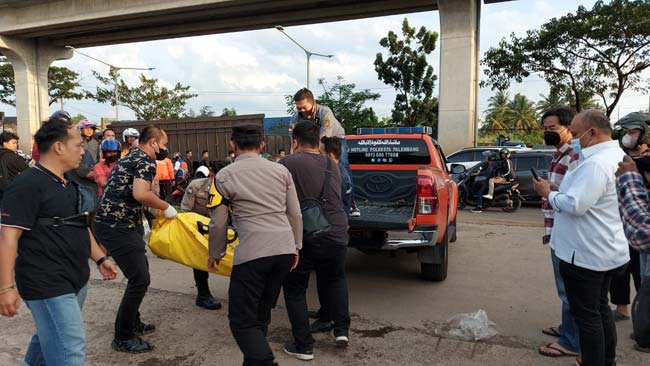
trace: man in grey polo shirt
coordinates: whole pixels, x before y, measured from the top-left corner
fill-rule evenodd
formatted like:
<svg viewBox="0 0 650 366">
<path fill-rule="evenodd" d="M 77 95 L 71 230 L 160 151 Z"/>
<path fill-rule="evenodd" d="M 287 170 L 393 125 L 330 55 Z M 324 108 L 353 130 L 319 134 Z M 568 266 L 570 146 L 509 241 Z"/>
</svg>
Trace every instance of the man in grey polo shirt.
<svg viewBox="0 0 650 366">
<path fill-rule="evenodd" d="M 298 91 L 294 96 L 294 100 L 296 108 L 296 113 L 292 116 L 291 125 L 295 126 L 298 122 L 305 121 L 313 122 L 320 127 L 320 134 L 319 139 L 323 137 L 335 137 L 341 139 L 341 153 L 340 162 L 347 171 L 352 185 L 354 186 L 351 169 L 349 165 L 347 141 L 345 139 L 345 130 L 337 119 L 329 107 L 317 104 L 314 99 L 313 93 L 309 89 L 303 88 Z M 347 213 L 352 217 L 359 217 L 361 213 L 354 201 L 354 195 L 351 193 L 352 201 L 352 206 L 351 211 Z"/>
<path fill-rule="evenodd" d="M 590 366 L 616 365 L 616 331 L 611 310 L 608 304 L 608 293 L 612 277 L 624 269 L 630 258 L 627 240 L 624 234 L 622 222 L 618 212 L 615 173 L 625 154 L 616 142 L 611 139 L 611 127 L 608 117 L 598 110 L 587 110 L 575 116 L 570 126 L 573 150 L 580 156 L 577 166 L 566 174 L 557 191 L 552 191 L 548 180 L 533 180 L 535 191 L 546 199 L 555 212 L 555 218 L 551 236 L 551 246 L 560 261 L 560 273 L 564 281 L 570 308 L 578 326 L 582 361 L 578 364 Z"/>
</svg>

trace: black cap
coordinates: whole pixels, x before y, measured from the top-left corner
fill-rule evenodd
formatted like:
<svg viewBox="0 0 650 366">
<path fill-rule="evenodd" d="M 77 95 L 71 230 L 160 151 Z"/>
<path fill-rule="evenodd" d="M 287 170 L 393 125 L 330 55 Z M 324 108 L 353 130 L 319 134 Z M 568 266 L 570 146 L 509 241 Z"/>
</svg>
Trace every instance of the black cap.
<svg viewBox="0 0 650 366">
<path fill-rule="evenodd" d="M 243 123 L 232 127 L 232 138 L 236 138 L 248 136 L 253 137 L 258 137 L 262 136 L 263 131 L 262 130 L 262 126 L 250 123 Z"/>
</svg>

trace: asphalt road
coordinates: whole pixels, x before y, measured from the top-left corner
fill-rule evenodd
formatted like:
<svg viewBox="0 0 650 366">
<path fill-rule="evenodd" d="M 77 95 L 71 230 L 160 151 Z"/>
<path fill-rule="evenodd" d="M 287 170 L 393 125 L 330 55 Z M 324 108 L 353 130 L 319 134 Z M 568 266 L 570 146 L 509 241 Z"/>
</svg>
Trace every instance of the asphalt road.
<svg viewBox="0 0 650 366">
<path fill-rule="evenodd" d="M 458 241 L 450 246 L 449 277 L 439 284 L 419 280 L 419 265 L 416 254 L 401 254 L 396 257 L 364 254 L 350 249 L 347 263 L 350 295 L 350 307 L 353 314 L 351 344 L 347 350 L 336 349 L 329 335 L 317 334 L 314 365 L 547 365 L 570 365 L 572 359 L 548 359 L 537 354 L 536 347 L 554 340 L 540 333 L 543 327 L 557 325 L 560 318 L 560 305 L 555 293 L 548 248 L 541 244 L 542 218 L 538 208 L 526 207 L 514 213 L 487 211 L 483 213 L 460 212 Z M 158 346 L 153 353 L 135 356 L 115 353 L 110 350 L 112 323 L 125 281 L 105 282 L 93 279 L 85 309 L 87 328 L 89 365 L 184 365 L 241 365 L 241 355 L 228 329 L 225 309 L 212 312 L 195 307 L 192 273 L 191 269 L 151 256 L 150 260 L 152 277 L 151 288 L 141 308 L 144 320 L 158 324 L 159 331 L 147 337 Z M 500 334 L 486 342 L 469 342 L 440 337 L 438 326 L 453 315 L 484 309 Z M 33 328 L 28 310 L 24 306 L 19 317 L 12 319 L 0 318 L 0 365 L 19 365 Z M 282 343 L 290 339 L 290 331 L 283 304 L 281 300 L 273 315 L 269 339 L 280 365 L 305 365 L 281 353 Z M 619 344 L 618 351 L 619 365 L 649 365 L 650 355 L 635 352 L 627 335 L 631 332 L 631 322 L 618 323 Z M 227 305 L 228 278 L 211 275 L 210 282 L 213 293 Z M 315 291 L 309 289 L 309 303 L 316 307 Z"/>
</svg>

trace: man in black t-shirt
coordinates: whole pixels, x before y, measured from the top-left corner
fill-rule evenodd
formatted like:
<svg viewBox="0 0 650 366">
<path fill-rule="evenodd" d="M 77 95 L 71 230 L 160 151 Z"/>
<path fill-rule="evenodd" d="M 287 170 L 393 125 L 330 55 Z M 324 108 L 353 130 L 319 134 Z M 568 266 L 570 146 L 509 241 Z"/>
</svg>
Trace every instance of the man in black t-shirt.
<svg viewBox="0 0 650 366">
<path fill-rule="evenodd" d="M 89 276 L 88 257 L 96 261 L 103 279 L 114 279 L 117 274 L 116 268 L 96 242 L 88 227 L 87 214 L 82 211 L 85 205 L 76 182 L 71 181 L 67 173 L 78 166 L 84 153 L 80 132 L 68 122 L 59 120 L 50 120 L 37 131 L 35 139 L 40 155 L 40 162 L 17 177 L 5 193 L 2 203 L 2 226 L 0 230 L 0 314 L 11 317 L 17 315 L 21 296 L 31 311 L 36 330 L 25 356 L 25 365 L 54 365 L 81 366 L 85 364 L 85 339 L 82 312 Z"/>
<path fill-rule="evenodd" d="M 348 346 L 350 321 L 347 284 L 345 274 L 345 258 L 348 240 L 347 228 L 348 228 L 347 214 L 344 210 L 341 197 L 341 177 L 336 164 L 327 157 L 319 153 L 319 127 L 311 121 L 302 121 L 295 126 L 292 132 L 294 154 L 287 156 L 278 162 L 283 165 L 290 171 L 295 184 L 298 197 L 301 202 L 306 198 L 318 199 L 323 191 L 325 200 L 324 209 L 331 227 L 330 231 L 321 237 L 314 239 L 303 238 L 303 247 L 300 252 L 300 260 L 295 270 L 289 273 L 283 285 L 285 301 L 295 341 L 285 344 L 284 351 L 302 360 L 313 359 L 313 339 L 311 335 L 305 294 L 311 272 L 315 271 L 328 297 L 320 299 L 330 313 L 333 324 L 336 346 Z M 331 175 L 324 189 L 328 160 L 330 163 Z"/>
<path fill-rule="evenodd" d="M 115 336 L 111 347 L 119 352 L 137 353 L 150 352 L 154 346 L 139 336 L 155 331 L 155 326 L 143 323 L 140 319 L 139 308 L 150 282 L 149 268 L 147 259 L 142 224 L 144 206 L 164 211 L 164 217 L 173 218 L 177 215 L 174 207 L 162 200 L 150 189 L 156 173 L 156 160 L 164 160 L 167 156 L 167 136 L 164 131 L 155 126 L 147 126 L 140 133 L 139 145 L 131 150 L 126 156 L 119 160 L 108 179 L 93 226 L 94 231 L 100 241 L 109 251 L 128 280 L 127 286 L 118 311 L 115 323 Z"/>
</svg>

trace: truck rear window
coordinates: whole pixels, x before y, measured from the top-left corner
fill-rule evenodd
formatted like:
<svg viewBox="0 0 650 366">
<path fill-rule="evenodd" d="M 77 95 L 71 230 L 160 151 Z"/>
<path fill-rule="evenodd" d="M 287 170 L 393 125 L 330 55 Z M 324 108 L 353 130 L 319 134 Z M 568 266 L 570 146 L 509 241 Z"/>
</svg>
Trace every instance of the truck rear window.
<svg viewBox="0 0 650 366">
<path fill-rule="evenodd" d="M 427 165 L 431 163 L 430 154 L 427 145 L 424 140 L 416 139 L 361 139 L 357 140 L 347 140 L 349 151 L 348 158 L 350 164 L 412 164 Z"/>
</svg>

